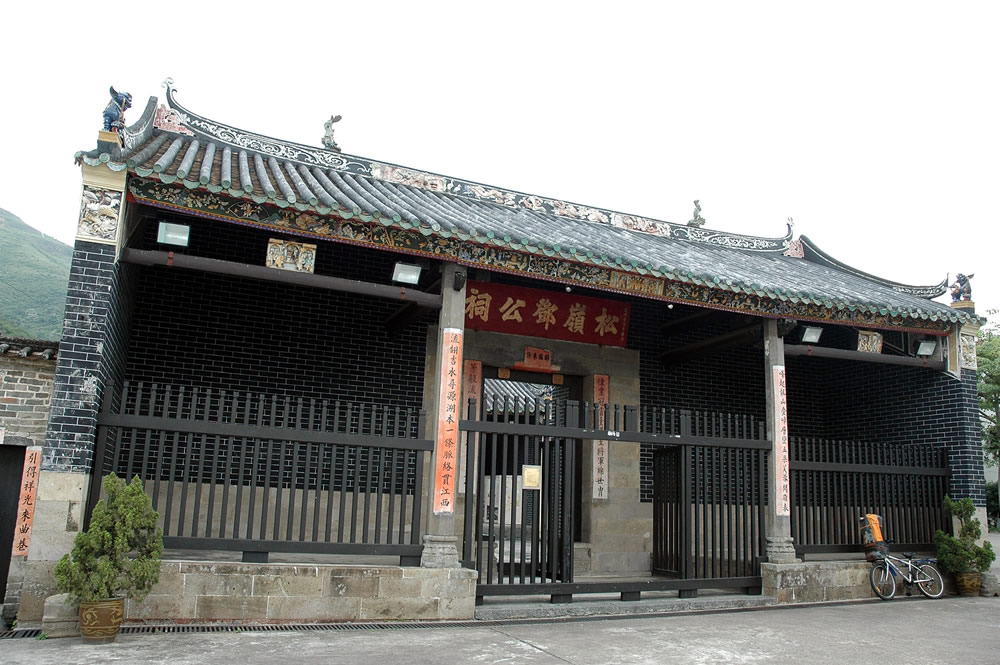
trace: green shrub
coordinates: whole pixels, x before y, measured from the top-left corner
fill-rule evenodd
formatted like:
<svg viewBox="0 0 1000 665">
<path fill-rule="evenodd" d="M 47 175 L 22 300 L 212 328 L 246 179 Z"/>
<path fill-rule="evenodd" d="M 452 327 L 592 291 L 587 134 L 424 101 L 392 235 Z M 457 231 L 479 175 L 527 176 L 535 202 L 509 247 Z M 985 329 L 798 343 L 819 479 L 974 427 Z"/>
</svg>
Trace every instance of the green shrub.
<svg viewBox="0 0 1000 665">
<path fill-rule="evenodd" d="M 988 570 L 995 557 L 991 543 L 984 541 L 982 546 L 975 544 L 982 536 L 981 524 L 978 519 L 973 518 L 975 507 L 970 497 L 953 502 L 950 497 L 944 496 L 944 506 L 947 513 L 958 519 L 960 523 L 959 535 L 957 537 L 940 530 L 936 531 L 934 538 L 937 550 L 938 567 L 951 572 L 983 572 Z"/>
<path fill-rule="evenodd" d="M 87 602 L 124 596 L 142 600 L 159 578 L 161 556 L 163 551 L 162 532 L 157 525 L 158 516 L 137 475 L 129 485 L 112 473 L 103 478 L 103 487 L 107 497 L 99 501 L 93 511 L 89 528 L 76 536 L 72 552 L 61 559 L 54 570 L 58 589 L 69 594 L 73 600 Z"/>
</svg>

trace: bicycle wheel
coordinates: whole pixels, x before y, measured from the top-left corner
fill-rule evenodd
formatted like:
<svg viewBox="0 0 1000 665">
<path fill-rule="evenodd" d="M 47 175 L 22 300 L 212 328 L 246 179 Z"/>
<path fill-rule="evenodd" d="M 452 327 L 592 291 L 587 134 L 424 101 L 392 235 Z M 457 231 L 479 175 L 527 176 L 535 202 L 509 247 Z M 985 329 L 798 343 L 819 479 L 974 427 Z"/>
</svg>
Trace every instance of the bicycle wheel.
<svg viewBox="0 0 1000 665">
<path fill-rule="evenodd" d="M 922 594 L 929 598 L 939 598 L 943 593 L 943 582 L 942 577 L 935 566 L 929 564 L 925 564 L 918 567 L 920 578 L 916 583 L 917 587 Z"/>
<path fill-rule="evenodd" d="M 874 563 L 870 571 L 870 580 L 871 588 L 878 597 L 883 600 L 890 600 L 895 596 L 896 590 L 895 579 L 890 570 L 888 564 L 884 561 Z"/>
</svg>

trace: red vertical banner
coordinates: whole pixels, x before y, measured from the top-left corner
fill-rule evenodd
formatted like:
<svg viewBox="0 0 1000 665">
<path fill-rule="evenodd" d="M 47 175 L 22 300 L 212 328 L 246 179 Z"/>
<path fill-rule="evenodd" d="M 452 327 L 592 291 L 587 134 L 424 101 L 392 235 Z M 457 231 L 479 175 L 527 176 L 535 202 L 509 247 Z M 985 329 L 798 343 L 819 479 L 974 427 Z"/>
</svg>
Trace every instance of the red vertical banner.
<svg viewBox="0 0 1000 665">
<path fill-rule="evenodd" d="M 609 464 L 609 445 L 607 440 L 594 440 L 593 445 L 593 491 L 592 495 L 594 499 L 608 499 L 609 475 L 608 469 Z M 594 375 L 594 402 L 598 407 L 598 427 L 604 429 L 606 425 L 604 408 L 609 402 L 609 377 L 605 375 Z"/>
<path fill-rule="evenodd" d="M 433 509 L 435 514 L 453 513 L 457 482 L 458 423 L 461 417 L 460 408 L 460 389 L 462 378 L 462 356 L 463 330 L 455 328 L 443 329 L 439 368 L 440 390 L 438 397 L 438 421 L 436 445 L 436 460 Z"/>
<path fill-rule="evenodd" d="M 777 515 L 790 516 L 789 441 L 785 366 L 773 366 L 774 403 L 774 451 L 774 463 L 776 467 L 776 476 L 777 480 L 776 493 L 777 502 L 776 511 Z"/>
<path fill-rule="evenodd" d="M 12 556 L 26 556 L 29 550 L 35 505 L 42 452 L 42 447 L 28 447 L 26 451 L 15 523 L 15 531 L 12 552 Z"/>
<path fill-rule="evenodd" d="M 468 413 L 469 400 L 474 398 L 476 406 L 476 414 L 470 416 L 470 419 L 478 419 L 478 414 L 482 408 L 482 361 L 464 360 L 463 367 L 462 383 L 463 387 L 463 397 L 460 407 L 460 413 L 464 418 Z M 457 489 L 459 494 L 463 494 L 465 490 L 467 471 L 467 446 L 463 446 L 460 452 L 460 481 Z M 472 443 L 478 452 L 478 433 L 467 433 L 466 436 L 471 438 Z"/>
</svg>

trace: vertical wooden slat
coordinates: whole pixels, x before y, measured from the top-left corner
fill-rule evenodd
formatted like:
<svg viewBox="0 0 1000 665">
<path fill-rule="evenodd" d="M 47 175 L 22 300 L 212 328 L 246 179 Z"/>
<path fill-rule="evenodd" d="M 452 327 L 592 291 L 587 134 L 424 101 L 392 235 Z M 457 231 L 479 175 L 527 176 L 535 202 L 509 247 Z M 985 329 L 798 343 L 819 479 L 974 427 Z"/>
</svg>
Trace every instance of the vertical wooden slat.
<svg viewBox="0 0 1000 665">
<path fill-rule="evenodd" d="M 371 537 L 370 530 L 370 511 L 372 491 L 372 478 L 374 462 L 373 454 L 375 450 L 370 445 L 367 449 L 367 455 L 364 494 L 364 508 L 362 534 L 362 542 L 368 542 Z M 369 427 L 368 434 L 375 435 L 376 408 L 376 404 L 370 404 Z"/>
<path fill-rule="evenodd" d="M 133 471 L 135 450 L 137 445 L 137 438 L 138 432 L 133 430 L 133 435 L 131 438 L 131 444 L 129 447 L 128 456 L 123 477 L 126 483 L 130 481 Z M 135 412 L 137 415 L 141 414 L 142 398 L 144 383 L 140 381 L 137 386 L 136 395 L 136 405 Z M 117 439 L 119 446 L 121 441 L 121 427 L 117 428 L 119 433 Z M 117 454 L 115 460 L 117 463 Z"/>
<path fill-rule="evenodd" d="M 333 499 L 336 487 L 335 477 L 339 446 L 335 444 L 330 444 L 325 447 L 326 453 L 329 457 L 329 465 L 327 495 L 325 519 L 324 542 L 331 542 L 331 533 L 333 522 Z M 328 428 L 329 405 L 328 400 L 324 399 L 322 403 L 322 413 L 321 430 L 326 432 Z M 334 424 L 336 425 L 336 413 L 334 416 Z M 335 409 L 339 409 L 339 403 L 336 404 Z M 336 431 L 336 426 L 334 426 L 334 431 Z"/>
<path fill-rule="evenodd" d="M 164 511 L 159 509 L 159 495 L 161 480 L 164 469 L 164 458 L 168 435 L 166 432 L 159 432 L 157 456 L 155 463 L 155 476 L 152 499 L 152 503 L 164 517 L 164 525 L 168 524 Z M 167 384 L 165 388 L 163 416 L 168 417 L 169 407 L 171 399 L 171 385 Z M 164 532 L 166 535 L 166 527 L 164 526 Z"/>
<path fill-rule="evenodd" d="M 316 451 L 316 458 L 314 480 L 314 493 L 312 531 L 311 540 L 316 543 L 319 539 L 319 528 L 321 509 L 322 482 L 324 457 L 329 448 L 326 442 L 312 446 Z M 320 406 L 320 420 L 318 425 L 315 419 L 316 399 L 310 399 L 310 416 L 309 429 L 313 431 L 324 429 L 327 412 L 325 399 Z"/>
<path fill-rule="evenodd" d="M 340 471 L 341 479 L 339 486 L 340 488 L 340 497 L 338 509 L 338 542 L 344 542 L 344 539 L 347 526 L 346 505 L 348 490 L 348 475 L 350 458 L 354 447 L 345 445 L 340 447 L 342 448 L 342 463 Z M 351 420 L 352 402 L 345 402 L 343 415 L 344 431 L 349 433 Z"/>
<path fill-rule="evenodd" d="M 215 503 L 215 490 L 218 479 L 217 470 L 220 454 L 220 449 L 222 440 L 222 436 L 213 436 L 214 444 L 212 458 L 208 480 L 209 485 L 207 513 L 204 528 L 205 537 L 211 537 Z M 226 419 L 224 414 L 227 394 L 225 390 L 219 391 L 219 405 L 217 411 L 215 421 L 219 423 L 224 422 Z"/>
<path fill-rule="evenodd" d="M 381 543 L 383 498 L 383 487 L 385 467 L 385 461 L 387 454 L 387 450 L 383 448 L 377 451 L 377 460 L 375 491 L 376 495 L 374 536 L 374 543 Z M 384 405 L 382 409 L 382 428 L 383 436 L 390 436 L 389 426 L 390 418 L 390 411 L 388 406 Z M 466 494 L 466 503 L 467 505 L 470 497 Z M 398 417 L 399 409 L 397 408 L 396 412 Z"/>
</svg>

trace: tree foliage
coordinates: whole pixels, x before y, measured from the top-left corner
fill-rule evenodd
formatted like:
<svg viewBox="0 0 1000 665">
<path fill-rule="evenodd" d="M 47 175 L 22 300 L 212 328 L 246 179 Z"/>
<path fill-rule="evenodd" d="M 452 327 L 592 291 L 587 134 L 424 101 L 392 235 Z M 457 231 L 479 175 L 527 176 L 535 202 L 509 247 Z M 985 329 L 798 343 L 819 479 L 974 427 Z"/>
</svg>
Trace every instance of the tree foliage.
<svg viewBox="0 0 1000 665">
<path fill-rule="evenodd" d="M 141 601 L 159 579 L 160 559 L 163 550 L 162 533 L 157 524 L 158 516 L 137 475 L 128 485 L 112 473 L 104 477 L 103 485 L 107 498 L 100 500 L 94 508 L 89 528 L 76 536 L 72 552 L 61 559 L 54 570 L 58 589 L 69 594 L 75 600 L 88 602 L 126 596 Z"/>
<path fill-rule="evenodd" d="M 993 330 L 985 329 L 979 332 L 977 343 L 977 386 L 979 402 L 979 409 L 983 431 L 984 456 L 991 465 L 1000 465 L 1000 432 L 997 420 L 1000 409 L 1000 334 Z"/>
</svg>

